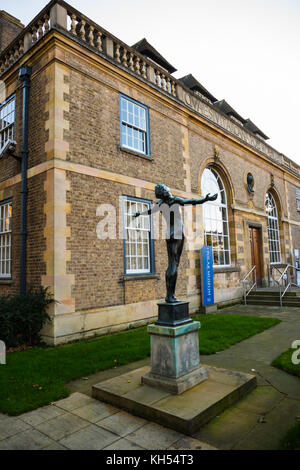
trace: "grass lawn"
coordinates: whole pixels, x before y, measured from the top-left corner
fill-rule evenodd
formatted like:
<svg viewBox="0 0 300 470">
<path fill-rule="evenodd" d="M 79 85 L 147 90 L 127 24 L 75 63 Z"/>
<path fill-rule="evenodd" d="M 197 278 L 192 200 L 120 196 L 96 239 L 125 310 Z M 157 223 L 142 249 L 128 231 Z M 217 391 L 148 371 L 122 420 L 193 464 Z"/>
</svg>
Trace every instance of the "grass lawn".
<svg viewBox="0 0 300 470">
<path fill-rule="evenodd" d="M 291 374 L 296 375 L 300 378 L 300 364 L 292 364 L 292 356 L 296 349 L 290 348 L 278 357 L 272 362 L 272 366 L 276 367 L 285 371 Z M 300 449 L 300 422 L 298 422 L 290 429 L 282 440 L 280 444 L 280 450 L 291 450 Z"/>
<path fill-rule="evenodd" d="M 145 358 L 150 355 L 150 342 L 146 327 L 107 336 L 96 338 L 54 348 L 47 347 L 43 348 L 39 347 L 9 354 L 7 358 L 7 365 L 0 366 L 0 411 L 12 415 L 18 415 L 45 405 L 69 395 L 66 383 L 74 379 L 81 378 L 99 371 L 126 364 Z M 201 321 L 201 329 L 199 333 L 200 343 L 200 352 L 207 355 L 224 350 L 237 343 L 279 323 L 279 319 L 246 316 L 242 315 L 208 315 L 206 316 L 195 316 L 194 320 Z"/>
<path fill-rule="evenodd" d="M 297 365 L 292 363 L 292 354 L 296 352 L 296 349 L 294 349 L 290 348 L 290 349 L 283 353 L 277 358 L 272 362 L 272 365 L 289 373 L 300 377 L 300 364 Z M 298 357 L 300 356 L 299 354 Z"/>
<path fill-rule="evenodd" d="M 296 349 L 289 348 L 286 352 L 283 353 L 272 362 L 272 366 L 274 366 L 287 372 L 293 375 L 300 377 L 300 364 L 292 364 L 292 356 L 294 352 L 295 354 Z M 298 422 L 289 430 L 283 439 L 280 444 L 280 450 L 291 450 L 300 449 L 300 422 Z"/>
<path fill-rule="evenodd" d="M 298 422 L 288 431 L 286 435 L 283 439 L 280 444 L 279 450 L 300 450 L 300 422 Z"/>
</svg>

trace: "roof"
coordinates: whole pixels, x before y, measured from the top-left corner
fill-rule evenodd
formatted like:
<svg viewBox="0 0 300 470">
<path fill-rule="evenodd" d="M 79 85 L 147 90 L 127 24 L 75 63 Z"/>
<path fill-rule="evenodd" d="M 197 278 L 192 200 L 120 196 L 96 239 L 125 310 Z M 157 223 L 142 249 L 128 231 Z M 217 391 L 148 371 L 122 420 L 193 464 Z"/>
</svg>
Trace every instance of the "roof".
<svg viewBox="0 0 300 470">
<path fill-rule="evenodd" d="M 189 74 L 179 79 L 182 83 L 190 89 L 194 91 L 198 91 L 212 102 L 214 102 L 219 101 L 199 82 L 198 82 L 192 74 Z"/>
<path fill-rule="evenodd" d="M 20 27 L 20 28 L 24 28 L 24 26 L 21 22 L 21 21 L 5 11 L 6 10 L 0 10 L 0 18 L 3 18 L 16 25 Z"/>
<path fill-rule="evenodd" d="M 165 69 L 171 74 L 177 71 L 177 69 L 170 64 L 151 44 L 150 45 L 146 39 L 147 38 L 144 38 L 132 46 L 136 51 L 148 57 Z"/>
<path fill-rule="evenodd" d="M 244 125 L 245 129 L 246 128 L 253 133 L 256 134 L 260 135 L 263 139 L 268 140 L 269 138 L 249 119 L 247 119 Z"/>
<path fill-rule="evenodd" d="M 232 116 L 239 120 L 243 124 L 247 121 L 235 111 L 226 101 L 227 100 L 222 100 L 215 102 L 213 105 L 216 107 L 225 114 L 229 116 Z"/>
</svg>

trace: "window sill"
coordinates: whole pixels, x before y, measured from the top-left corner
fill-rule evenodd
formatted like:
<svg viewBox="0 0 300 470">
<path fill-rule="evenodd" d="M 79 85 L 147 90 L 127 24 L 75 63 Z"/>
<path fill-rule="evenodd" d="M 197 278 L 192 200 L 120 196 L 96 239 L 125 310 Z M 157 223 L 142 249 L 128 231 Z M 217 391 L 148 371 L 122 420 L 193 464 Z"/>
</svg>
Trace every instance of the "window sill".
<svg viewBox="0 0 300 470">
<path fill-rule="evenodd" d="M 125 153 L 129 154 L 133 156 L 142 158 L 152 162 L 154 160 L 152 156 L 151 155 L 147 155 L 137 152 L 133 150 L 128 149 L 120 146 L 120 150 Z"/>
<path fill-rule="evenodd" d="M 156 274 L 142 274 L 138 275 L 137 274 L 133 275 L 124 275 L 122 278 L 122 280 L 126 282 L 126 281 L 145 280 L 157 279 L 158 281 L 160 278 L 160 276 Z"/>
<path fill-rule="evenodd" d="M 214 274 L 230 272 L 240 272 L 240 268 L 238 267 L 215 267 L 213 270 Z"/>
<path fill-rule="evenodd" d="M 0 279 L 0 285 L 9 285 L 13 283 L 14 282 L 10 279 Z"/>
</svg>

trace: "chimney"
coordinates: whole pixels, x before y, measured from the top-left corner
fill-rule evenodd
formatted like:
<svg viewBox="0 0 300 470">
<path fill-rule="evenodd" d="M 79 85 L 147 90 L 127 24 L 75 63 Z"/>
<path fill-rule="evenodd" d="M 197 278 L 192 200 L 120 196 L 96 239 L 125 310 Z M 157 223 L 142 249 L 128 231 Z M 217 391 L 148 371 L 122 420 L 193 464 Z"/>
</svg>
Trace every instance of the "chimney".
<svg viewBox="0 0 300 470">
<path fill-rule="evenodd" d="M 24 27 L 24 26 L 20 21 L 3 10 L 0 10 L 0 53 L 17 37 Z"/>
</svg>

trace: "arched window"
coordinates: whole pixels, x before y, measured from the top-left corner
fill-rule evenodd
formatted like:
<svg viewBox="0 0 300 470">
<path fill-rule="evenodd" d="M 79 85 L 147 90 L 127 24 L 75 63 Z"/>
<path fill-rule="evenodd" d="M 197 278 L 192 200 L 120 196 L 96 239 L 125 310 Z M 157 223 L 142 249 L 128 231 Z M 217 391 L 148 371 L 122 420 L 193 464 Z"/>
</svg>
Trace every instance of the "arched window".
<svg viewBox="0 0 300 470">
<path fill-rule="evenodd" d="M 219 266 L 230 265 L 230 245 L 228 225 L 228 221 L 227 200 L 225 188 L 221 178 L 213 168 L 206 168 L 203 173 L 201 183 L 201 193 L 204 198 L 209 192 L 212 196 L 217 193 L 218 197 L 216 201 L 209 201 L 203 205 L 205 245 L 212 246 L 213 248 L 214 265 Z"/>
<path fill-rule="evenodd" d="M 279 232 L 278 213 L 276 203 L 271 193 L 267 191 L 265 205 L 268 218 L 267 217 L 268 235 L 269 245 L 270 259 L 270 263 L 281 263 L 280 237 Z"/>
</svg>

